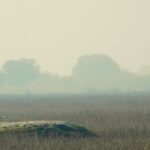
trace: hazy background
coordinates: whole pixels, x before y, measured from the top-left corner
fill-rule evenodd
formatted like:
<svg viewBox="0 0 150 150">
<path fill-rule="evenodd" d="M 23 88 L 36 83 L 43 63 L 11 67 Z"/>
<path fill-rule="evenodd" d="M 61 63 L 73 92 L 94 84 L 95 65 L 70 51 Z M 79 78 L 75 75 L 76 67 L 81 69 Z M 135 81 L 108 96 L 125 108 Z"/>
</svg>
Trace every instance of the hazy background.
<svg viewBox="0 0 150 150">
<path fill-rule="evenodd" d="M 0 73 L 0 94 L 56 94 L 65 93 L 63 94 L 70 93 L 68 94 L 75 93 L 81 93 L 94 94 L 105 93 L 136 92 L 150 92 L 150 72 L 140 73 L 142 74 L 136 73 L 132 73 L 128 71 L 124 70 L 110 57 L 106 55 L 94 55 L 85 55 L 79 58 L 77 64 L 72 68 L 72 72 L 70 76 L 64 76 L 62 77 L 56 74 L 49 72 L 42 72 L 39 65 L 37 64 L 35 60 L 31 59 L 26 59 L 10 60 L 3 64 Z M 150 68 L 148 66 L 147 70 Z"/>
<path fill-rule="evenodd" d="M 112 90 L 116 91 L 121 89 L 126 90 L 149 90 L 148 82 L 149 80 L 150 66 L 149 68 L 150 60 L 150 46 L 149 42 L 150 36 L 150 30 L 149 9 L 150 1 L 146 0 L 107 0 L 103 1 L 99 0 L 43 0 L 6 0 L 0 2 L 0 59 L 1 73 L 0 77 L 1 87 L 1 92 L 11 91 L 12 93 L 18 91 L 30 91 L 34 89 L 44 92 L 65 92 L 78 90 L 83 91 Z M 103 55 L 97 58 L 97 54 L 105 54 L 111 57 L 115 61 L 115 65 L 108 59 L 102 63 Z M 28 71 L 24 72 L 24 69 L 21 70 L 22 65 L 26 65 Z M 84 71 L 86 67 L 81 63 L 86 62 L 89 71 Z M 81 62 L 77 60 L 84 55 L 89 55 L 82 58 Z M 109 64 L 107 68 L 111 70 L 109 73 L 104 69 Z M 15 62 L 6 62 L 10 60 L 16 60 Z M 37 61 L 37 63 L 30 60 L 28 59 L 33 59 Z M 36 66 L 40 63 L 40 69 Z M 15 74 L 18 72 L 22 72 L 22 74 Z M 85 90 L 90 84 L 92 86 Z M 26 59 L 17 60 L 25 57 Z M 15 72 L 13 67 L 17 68 Z M 97 59 L 98 63 L 93 60 Z M 75 68 L 75 64 L 78 64 Z M 15 91 L 14 84 L 16 88 Z"/>
<path fill-rule="evenodd" d="M 149 17 L 150 9 L 149 11 L 150 0 L 104 0 L 106 1 L 98 0 L 44 0 L 6 0 L 4 1 L 0 1 L 0 21 L 1 19 L 0 28 L 0 65 L 10 59 L 16 59 L 21 57 L 30 58 L 35 58 L 43 70 L 50 70 L 58 73 L 61 75 L 67 75 L 71 73 L 71 68 L 76 62 L 77 58 L 83 55 L 96 53 L 109 55 L 124 68 L 133 71 L 137 70 L 140 65 L 150 64 L 149 54 L 150 56 L 150 46 L 149 42 L 150 36 L 150 22 Z"/>
</svg>

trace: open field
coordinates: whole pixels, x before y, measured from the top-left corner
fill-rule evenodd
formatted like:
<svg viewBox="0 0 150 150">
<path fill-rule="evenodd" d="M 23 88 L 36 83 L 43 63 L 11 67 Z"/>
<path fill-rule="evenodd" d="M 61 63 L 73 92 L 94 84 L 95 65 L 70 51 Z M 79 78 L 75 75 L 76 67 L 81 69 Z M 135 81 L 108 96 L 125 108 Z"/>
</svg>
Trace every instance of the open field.
<svg viewBox="0 0 150 150">
<path fill-rule="evenodd" d="M 72 123 L 78 124 L 87 128 L 99 135 L 99 137 L 95 138 L 69 138 L 61 137 L 51 138 L 53 137 L 45 138 L 41 138 L 36 136 L 21 135 L 23 136 L 6 135 L 0 135 L 0 150 L 67 150 L 150 150 L 150 95 L 146 94 L 122 94 L 118 95 L 90 95 L 86 96 L 82 95 L 63 95 L 55 96 L 57 95 L 45 96 L 0 96 L 0 122 L 14 121 L 47 120 L 56 120 L 74 122 Z"/>
</svg>

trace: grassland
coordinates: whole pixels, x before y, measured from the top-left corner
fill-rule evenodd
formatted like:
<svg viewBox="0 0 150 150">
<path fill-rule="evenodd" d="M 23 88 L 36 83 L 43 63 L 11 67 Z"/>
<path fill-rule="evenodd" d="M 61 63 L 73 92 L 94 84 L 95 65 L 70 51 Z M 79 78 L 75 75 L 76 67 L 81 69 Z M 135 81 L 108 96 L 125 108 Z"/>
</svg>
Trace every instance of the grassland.
<svg viewBox="0 0 150 150">
<path fill-rule="evenodd" d="M 0 150 L 149 150 L 150 148 L 150 95 L 146 94 L 122 94 L 118 95 L 90 95 L 86 96 L 82 95 L 69 95 L 33 96 L 0 96 L 0 121 L 4 122 L 11 121 L 27 121 L 34 120 L 32 121 L 41 120 L 60 120 L 72 122 L 78 124 L 87 128 L 99 135 L 99 137 L 95 138 L 74 138 L 56 137 L 42 138 L 35 136 L 21 135 L 13 135 L 9 134 L 5 135 L 0 135 Z"/>
</svg>

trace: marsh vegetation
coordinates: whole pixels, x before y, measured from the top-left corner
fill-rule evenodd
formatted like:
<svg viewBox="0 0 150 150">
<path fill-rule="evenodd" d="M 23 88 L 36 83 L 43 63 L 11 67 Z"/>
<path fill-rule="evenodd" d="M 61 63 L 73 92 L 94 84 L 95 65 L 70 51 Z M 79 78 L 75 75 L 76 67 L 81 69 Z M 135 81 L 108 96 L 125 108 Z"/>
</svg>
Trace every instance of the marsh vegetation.
<svg viewBox="0 0 150 150">
<path fill-rule="evenodd" d="M 40 120 L 60 120 L 72 122 L 79 125 L 83 126 L 88 129 L 89 129 L 99 136 L 96 138 L 89 138 L 81 137 L 77 138 L 69 137 L 55 137 L 42 138 L 35 135 L 34 136 L 22 135 L 15 135 L 9 134 L 0 136 L 0 150 L 43 150 L 149 150 L 150 148 L 150 95 L 146 94 L 122 94 L 118 95 L 67 95 L 35 96 L 0 96 L 0 122 L 28 121 L 33 120 L 33 121 Z"/>
</svg>

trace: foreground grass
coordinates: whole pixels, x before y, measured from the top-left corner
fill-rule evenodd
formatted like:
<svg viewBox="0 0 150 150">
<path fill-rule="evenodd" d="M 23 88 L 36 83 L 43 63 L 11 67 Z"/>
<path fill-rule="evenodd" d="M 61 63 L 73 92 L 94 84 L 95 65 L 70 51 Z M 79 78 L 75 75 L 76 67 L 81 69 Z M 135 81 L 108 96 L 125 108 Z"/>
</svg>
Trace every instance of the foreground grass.
<svg viewBox="0 0 150 150">
<path fill-rule="evenodd" d="M 1 97 L 0 104 L 0 120 L 2 121 L 43 120 L 66 120 L 83 126 L 93 131 L 99 135 L 99 137 L 91 139 L 87 138 L 64 138 L 60 137 L 50 138 L 40 138 L 36 136 L 29 136 L 25 135 L 19 136 L 14 136 L 10 135 L 0 136 L 0 150 L 64 150 L 150 150 L 150 95 L 137 95 L 99 96 L 73 96 L 54 96 L 32 97 Z"/>
<path fill-rule="evenodd" d="M 77 139 L 69 138 L 71 139 L 65 138 L 55 138 L 41 139 L 36 137 L 27 137 L 25 136 L 20 138 L 16 137 L 14 137 L 8 136 L 0 140 L 1 149 L 4 150 L 102 150 L 100 149 L 105 150 L 149 150 L 150 148 L 150 140 L 145 138 L 145 139 L 140 138 L 136 139 L 113 139 L 109 140 L 100 138 L 96 139 L 89 139 L 81 138 Z M 9 143 L 5 143 L 8 142 L 8 138 L 9 139 Z"/>
</svg>

